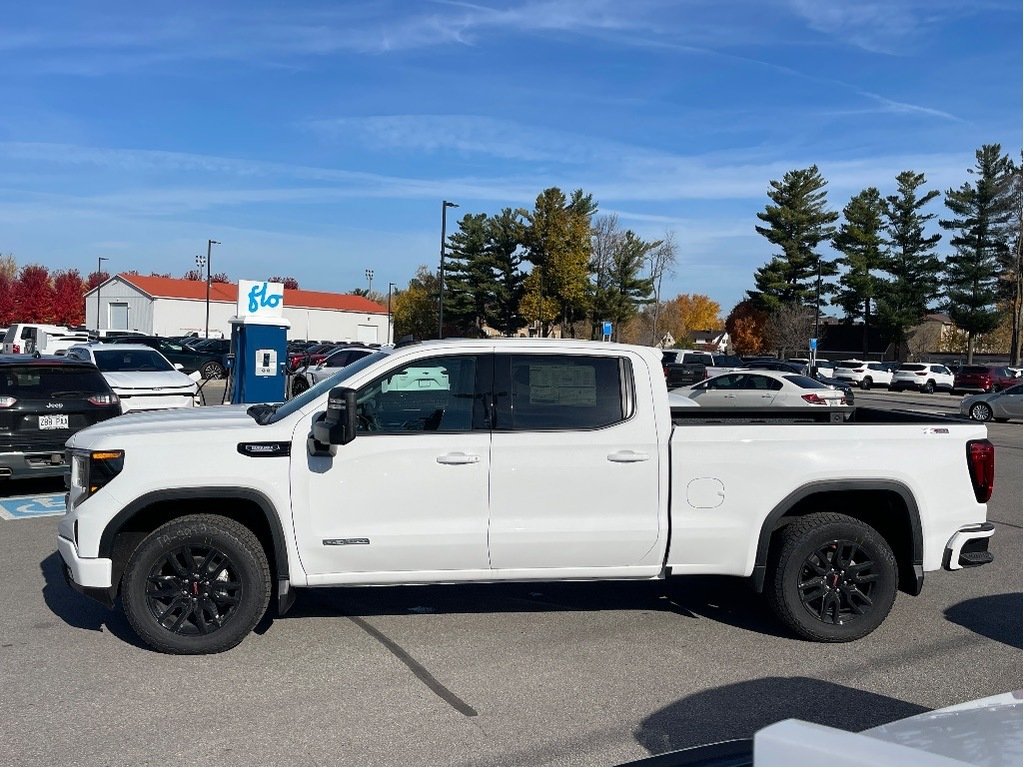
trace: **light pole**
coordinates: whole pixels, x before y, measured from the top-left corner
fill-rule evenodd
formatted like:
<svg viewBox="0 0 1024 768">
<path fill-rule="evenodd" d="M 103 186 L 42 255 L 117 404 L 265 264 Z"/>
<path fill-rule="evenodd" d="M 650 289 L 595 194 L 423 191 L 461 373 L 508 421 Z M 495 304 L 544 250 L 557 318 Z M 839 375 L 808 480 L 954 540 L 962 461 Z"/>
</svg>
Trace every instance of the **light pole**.
<svg viewBox="0 0 1024 768">
<path fill-rule="evenodd" d="M 102 262 L 109 260 L 109 257 L 98 257 L 97 270 L 97 278 L 101 280 L 97 285 L 97 314 L 96 323 L 97 339 L 99 338 L 100 322 L 100 297 L 102 281 L 100 277 L 102 270 Z"/>
<path fill-rule="evenodd" d="M 213 241 L 212 239 L 208 241 L 208 249 L 206 259 L 206 267 L 207 271 L 206 278 L 206 312 L 205 337 L 209 339 L 210 294 L 211 288 L 211 268 L 212 244 L 222 244 L 218 241 Z"/>
<path fill-rule="evenodd" d="M 817 351 L 819 340 L 820 299 L 821 289 L 821 258 L 819 254 L 817 261 L 817 272 L 816 291 L 814 331 L 815 347 L 811 352 L 811 368 L 810 372 L 812 376 L 816 373 L 817 365 L 816 366 Z"/>
<path fill-rule="evenodd" d="M 438 339 L 443 338 L 443 311 L 444 289 L 444 271 L 446 231 L 446 214 L 448 208 L 458 208 L 458 204 L 443 199 L 442 206 L 442 216 L 439 275 L 439 324 Z"/>
<path fill-rule="evenodd" d="M 386 343 L 391 344 L 393 343 L 392 317 L 392 294 L 395 287 L 395 283 L 389 282 L 388 293 L 388 300 L 387 309 L 388 315 L 387 338 Z"/>
<path fill-rule="evenodd" d="M 368 297 L 372 290 L 372 280 L 375 272 L 371 269 L 366 269 L 364 272 L 366 278 L 368 282 L 368 286 L 367 293 Z"/>
</svg>

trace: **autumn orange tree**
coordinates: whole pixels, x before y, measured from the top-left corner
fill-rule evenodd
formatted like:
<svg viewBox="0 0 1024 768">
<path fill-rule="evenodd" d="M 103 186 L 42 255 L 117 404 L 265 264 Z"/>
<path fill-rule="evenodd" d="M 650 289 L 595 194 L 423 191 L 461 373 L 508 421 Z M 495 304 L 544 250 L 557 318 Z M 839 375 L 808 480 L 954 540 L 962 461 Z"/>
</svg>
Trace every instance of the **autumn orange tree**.
<svg viewBox="0 0 1024 768">
<path fill-rule="evenodd" d="M 726 319 L 725 325 L 730 337 L 731 344 L 736 354 L 744 355 L 762 352 L 766 343 L 765 337 L 768 320 L 768 314 L 762 310 L 758 309 L 754 301 L 750 299 L 745 299 L 737 304 L 731 311 Z"/>
<path fill-rule="evenodd" d="M 663 312 L 664 321 L 663 326 L 671 333 L 678 343 L 682 341 L 689 332 L 704 330 L 714 330 L 721 327 L 720 310 L 720 304 L 704 294 L 691 294 L 681 293 L 666 303 Z"/>
</svg>

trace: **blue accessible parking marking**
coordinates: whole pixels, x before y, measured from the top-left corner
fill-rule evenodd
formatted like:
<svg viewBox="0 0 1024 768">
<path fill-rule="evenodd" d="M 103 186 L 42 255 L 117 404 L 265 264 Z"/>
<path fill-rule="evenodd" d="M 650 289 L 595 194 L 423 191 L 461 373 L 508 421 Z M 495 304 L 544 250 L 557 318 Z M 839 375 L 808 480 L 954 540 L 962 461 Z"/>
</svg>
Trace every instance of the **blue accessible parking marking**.
<svg viewBox="0 0 1024 768">
<path fill-rule="evenodd" d="M 0 518 L 8 520 L 63 515 L 65 511 L 65 505 L 64 494 L 54 494 L 50 493 L 31 496 L 0 498 Z"/>
</svg>

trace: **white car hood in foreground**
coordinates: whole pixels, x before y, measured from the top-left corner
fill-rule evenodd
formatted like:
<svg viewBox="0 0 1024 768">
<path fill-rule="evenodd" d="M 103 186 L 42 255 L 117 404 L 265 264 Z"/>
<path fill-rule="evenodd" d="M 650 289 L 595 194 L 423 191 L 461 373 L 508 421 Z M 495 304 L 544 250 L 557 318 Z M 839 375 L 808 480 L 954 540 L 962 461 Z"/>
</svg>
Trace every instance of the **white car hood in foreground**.
<svg viewBox="0 0 1024 768">
<path fill-rule="evenodd" d="M 140 412 L 132 412 L 97 424 L 75 433 L 66 443 L 67 448 L 99 449 L 117 447 L 117 443 L 143 436 L 199 431 L 207 433 L 215 432 L 221 435 L 228 431 L 248 433 L 249 438 L 268 428 L 259 426 L 246 412 L 249 405 L 236 405 Z"/>
<path fill-rule="evenodd" d="M 186 375 L 178 371 L 172 371 L 161 371 L 145 372 L 141 371 L 125 372 L 102 372 L 104 377 L 113 390 L 167 390 L 195 389 L 195 383 Z"/>
</svg>

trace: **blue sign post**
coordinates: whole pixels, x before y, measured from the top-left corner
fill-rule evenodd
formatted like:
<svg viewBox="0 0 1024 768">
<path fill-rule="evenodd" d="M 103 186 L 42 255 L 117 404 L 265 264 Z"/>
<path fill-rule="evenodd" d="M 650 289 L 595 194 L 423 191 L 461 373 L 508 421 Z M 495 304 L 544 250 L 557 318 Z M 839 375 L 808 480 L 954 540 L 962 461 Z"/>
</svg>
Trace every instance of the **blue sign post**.
<svg viewBox="0 0 1024 768">
<path fill-rule="evenodd" d="M 613 331 L 613 326 L 612 322 L 608 321 L 604 321 L 602 324 L 602 332 L 603 340 L 607 341 L 611 340 L 611 338 Z"/>
</svg>

